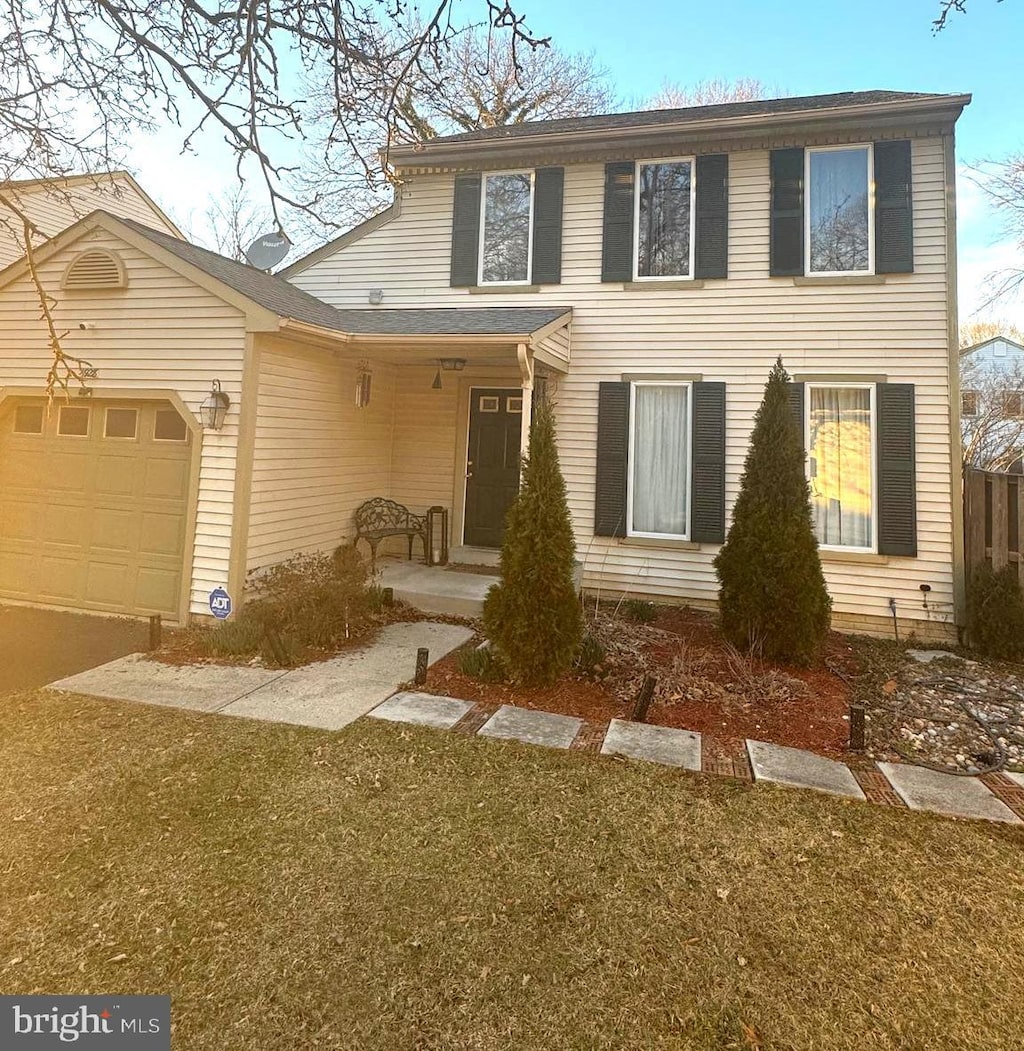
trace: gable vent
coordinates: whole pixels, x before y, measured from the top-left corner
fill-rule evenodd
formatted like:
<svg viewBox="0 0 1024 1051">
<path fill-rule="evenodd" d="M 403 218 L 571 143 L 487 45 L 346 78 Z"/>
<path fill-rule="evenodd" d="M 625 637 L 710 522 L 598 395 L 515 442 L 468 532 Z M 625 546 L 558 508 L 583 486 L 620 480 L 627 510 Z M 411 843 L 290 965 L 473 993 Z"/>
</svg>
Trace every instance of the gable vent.
<svg viewBox="0 0 1024 1051">
<path fill-rule="evenodd" d="M 120 259 L 110 251 L 93 249 L 83 252 L 72 261 L 65 272 L 62 283 L 64 289 L 87 289 L 124 288 L 127 283 L 125 269 Z"/>
</svg>

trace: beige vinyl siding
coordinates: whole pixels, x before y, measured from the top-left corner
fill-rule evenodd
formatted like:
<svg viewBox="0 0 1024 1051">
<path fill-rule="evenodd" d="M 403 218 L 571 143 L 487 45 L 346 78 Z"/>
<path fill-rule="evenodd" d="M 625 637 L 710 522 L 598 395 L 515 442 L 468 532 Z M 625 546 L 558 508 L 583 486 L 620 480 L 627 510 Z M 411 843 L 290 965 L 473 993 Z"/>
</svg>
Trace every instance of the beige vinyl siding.
<svg viewBox="0 0 1024 1051">
<path fill-rule="evenodd" d="M 354 402 L 358 361 L 339 358 L 330 351 L 298 348 L 267 336 L 258 345 L 258 386 L 247 569 L 264 568 L 300 552 L 327 551 L 354 535 L 352 516 L 356 507 L 367 498 L 390 495 L 391 444 L 394 400 L 394 367 L 373 364 L 370 405 L 359 409 Z"/>
<path fill-rule="evenodd" d="M 116 216 L 129 218 L 174 236 L 181 236 L 164 215 L 157 209 L 123 175 L 97 175 L 94 179 L 76 179 L 66 185 L 31 184 L 2 188 L 5 195 L 32 220 L 44 237 L 53 237 L 98 208 Z M 23 228 L 21 221 L 0 203 L 0 269 L 24 255 Z"/>
<path fill-rule="evenodd" d="M 560 452 L 588 586 L 713 602 L 717 592 L 712 544 L 695 551 L 592 536 L 598 382 L 644 372 L 697 374 L 727 383 L 727 507 L 735 499 L 752 421 L 769 367 L 779 353 L 792 374 L 879 376 L 916 385 L 919 557 L 875 565 L 826 562 L 825 571 L 838 614 L 887 617 L 889 596 L 896 597 L 901 617 L 952 619 L 952 529 L 946 264 L 944 142 L 940 136 L 913 140 L 915 273 L 887 276 L 882 283 L 795 285 L 791 278 L 769 278 L 769 151 L 760 149 L 731 153 L 729 278 L 690 288 L 638 288 L 600 282 L 603 193 L 603 164 L 583 164 L 566 167 L 562 283 L 528 296 L 530 306 L 573 305 L 572 364 L 556 391 Z M 522 294 L 477 296 L 448 286 L 453 176 L 434 174 L 409 178 L 398 218 L 295 276 L 295 284 L 341 307 L 365 306 L 368 288 L 382 286 L 387 306 L 525 305 Z M 931 585 L 930 613 L 921 609 L 921 583 Z M 422 458 L 425 470 L 436 456 L 432 446 Z"/>
<path fill-rule="evenodd" d="M 194 415 L 217 378 L 232 402 L 223 430 L 203 432 L 194 551 L 191 557 L 191 612 L 208 613 L 208 591 L 228 584 L 238 420 L 245 339 L 245 320 L 242 313 L 113 235 L 98 231 L 68 245 L 41 265 L 41 279 L 57 300 L 52 310 L 66 353 L 88 360 L 99 372 L 92 385 L 110 398 L 118 392 L 131 399 L 133 389 L 157 389 L 175 391 Z M 0 387 L 30 388 L 42 394 L 51 358 L 34 288 L 27 274 L 0 290 Z M 62 292 L 59 279 L 70 260 L 86 247 L 107 249 L 119 254 L 128 270 L 128 285 L 124 291 Z"/>
</svg>

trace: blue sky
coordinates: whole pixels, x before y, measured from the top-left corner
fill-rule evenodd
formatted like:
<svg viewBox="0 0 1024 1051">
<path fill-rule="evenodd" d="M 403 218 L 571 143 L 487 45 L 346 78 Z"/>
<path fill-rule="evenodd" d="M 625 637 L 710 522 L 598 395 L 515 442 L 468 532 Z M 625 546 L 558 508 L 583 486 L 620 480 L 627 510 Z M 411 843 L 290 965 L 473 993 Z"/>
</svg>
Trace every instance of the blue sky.
<svg viewBox="0 0 1024 1051">
<path fill-rule="evenodd" d="M 800 95 L 875 88 L 970 93 L 975 97 L 957 125 L 958 158 L 961 165 L 1024 150 L 1024 81 L 1021 76 L 1024 41 L 1024 0 L 967 0 L 968 14 L 954 16 L 940 35 L 931 31 L 940 0 L 785 0 L 720 0 L 716 3 L 696 3 L 691 0 L 647 0 L 626 6 L 606 0 L 513 0 L 537 35 L 550 35 L 563 50 L 591 52 L 610 73 L 621 96 L 629 102 L 650 96 L 667 81 L 684 85 L 707 79 L 752 77 L 783 94 Z M 230 180 L 230 166 L 210 163 L 206 150 L 197 162 L 183 163 L 177 156 L 181 138 L 168 132 L 138 145 L 133 161 L 144 186 L 178 218 L 205 204 L 200 188 L 217 191 L 216 179 Z M 984 300 L 983 277 L 996 267 L 1024 263 L 1017 248 L 1005 238 L 983 195 L 960 171 L 959 186 L 962 318 Z M 457 0 L 455 16 L 468 21 L 485 16 L 484 0 Z M 1024 299 L 1000 305 L 994 312 L 1024 325 Z M 182 179 L 182 167 L 195 167 L 194 178 Z"/>
</svg>

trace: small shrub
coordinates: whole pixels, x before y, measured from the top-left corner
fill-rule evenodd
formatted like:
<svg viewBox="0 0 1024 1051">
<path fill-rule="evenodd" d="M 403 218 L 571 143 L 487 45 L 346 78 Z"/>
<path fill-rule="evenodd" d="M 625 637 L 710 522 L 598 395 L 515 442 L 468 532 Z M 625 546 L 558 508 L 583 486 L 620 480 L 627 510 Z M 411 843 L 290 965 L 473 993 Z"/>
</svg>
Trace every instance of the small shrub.
<svg viewBox="0 0 1024 1051">
<path fill-rule="evenodd" d="M 658 610 L 654 602 L 632 598 L 623 601 L 620 608 L 623 616 L 627 619 L 637 623 L 649 623 L 656 619 Z"/>
<path fill-rule="evenodd" d="M 503 682 L 507 677 L 507 671 L 501 659 L 490 646 L 468 648 L 459 651 L 457 659 L 459 669 L 464 675 L 482 682 Z"/>
<path fill-rule="evenodd" d="M 530 435 L 529 456 L 523 461 L 521 489 L 507 515 L 500 562 L 501 581 L 489 590 L 483 609 L 484 629 L 506 662 L 512 678 L 527 685 L 550 685 L 572 667 L 582 634 L 582 616 L 574 582 L 575 545 L 564 480 L 559 466 L 553 412 L 543 400 L 535 408 Z"/>
<path fill-rule="evenodd" d="M 206 634 L 206 647 L 213 656 L 261 656 L 267 664 L 290 666 L 297 663 L 304 650 L 331 648 L 366 635 L 373 625 L 373 616 L 383 604 L 380 589 L 369 586 L 369 569 L 351 545 L 344 545 L 330 555 L 321 553 L 300 555 L 270 568 L 251 582 L 248 599 L 236 616 Z"/>
<path fill-rule="evenodd" d="M 596 678 L 600 676 L 602 668 L 607 656 L 607 650 L 601 641 L 593 633 L 588 631 L 583 635 L 574 664 L 574 670 L 580 674 L 592 678 Z"/>
<path fill-rule="evenodd" d="M 1024 595 L 1014 570 L 1008 566 L 996 572 L 988 563 L 973 568 L 968 589 L 967 616 L 968 637 L 972 647 L 987 656 L 1008 660 L 1019 659 L 1024 652 Z"/>
</svg>

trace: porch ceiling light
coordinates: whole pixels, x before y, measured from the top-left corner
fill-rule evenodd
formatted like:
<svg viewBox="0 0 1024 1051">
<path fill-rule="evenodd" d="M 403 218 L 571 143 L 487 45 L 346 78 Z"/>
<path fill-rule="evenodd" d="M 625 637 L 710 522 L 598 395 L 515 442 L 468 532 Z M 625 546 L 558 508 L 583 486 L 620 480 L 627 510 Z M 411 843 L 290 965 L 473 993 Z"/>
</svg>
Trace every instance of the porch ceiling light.
<svg viewBox="0 0 1024 1051">
<path fill-rule="evenodd" d="M 222 391 L 219 379 L 214 379 L 212 383 L 212 388 L 210 393 L 200 406 L 201 421 L 205 429 L 219 430 L 223 427 L 228 409 L 230 405 L 230 398 L 228 394 Z"/>
</svg>

